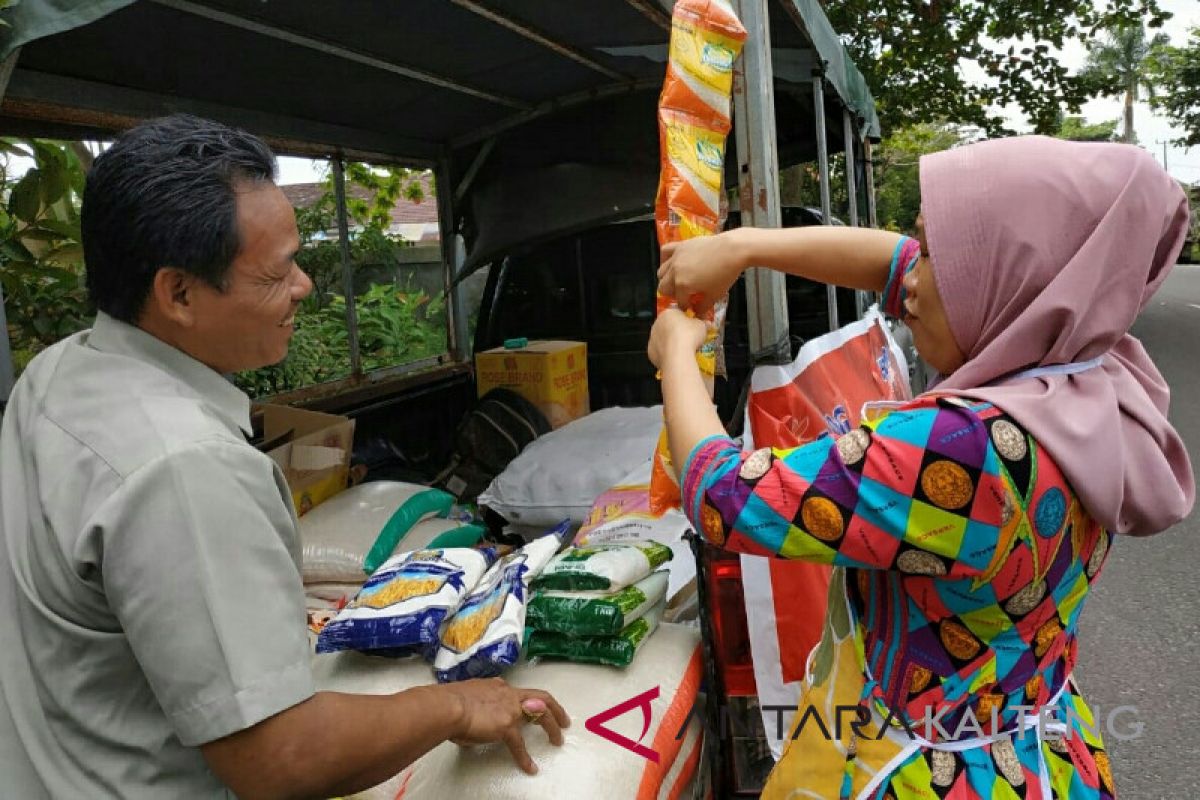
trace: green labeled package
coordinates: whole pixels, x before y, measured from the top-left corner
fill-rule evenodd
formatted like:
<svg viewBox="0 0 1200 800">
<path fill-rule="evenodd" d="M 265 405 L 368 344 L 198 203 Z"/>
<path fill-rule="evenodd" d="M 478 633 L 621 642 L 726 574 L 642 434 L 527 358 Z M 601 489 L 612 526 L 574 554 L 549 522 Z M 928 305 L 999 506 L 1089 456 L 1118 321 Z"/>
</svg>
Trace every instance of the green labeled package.
<svg viewBox="0 0 1200 800">
<path fill-rule="evenodd" d="M 639 541 L 575 547 L 561 553 L 550 562 L 537 580 L 533 588 L 538 591 L 553 590 L 592 590 L 613 591 L 621 589 L 641 581 L 657 568 L 671 559 L 673 554 L 669 547 L 653 541 Z"/>
<path fill-rule="evenodd" d="M 574 662 L 601 664 L 622 667 L 628 666 L 644 642 L 656 629 L 661 619 L 665 606 L 665 598 L 642 617 L 635 620 L 614 636 L 590 636 L 576 637 L 552 631 L 533 630 L 529 635 L 525 653 L 527 658 L 544 657 L 562 658 Z"/>
<path fill-rule="evenodd" d="M 527 606 L 527 625 L 537 630 L 550 631 L 576 636 L 617 635 L 632 622 L 644 615 L 665 597 L 668 585 L 669 572 L 662 570 L 653 573 L 637 583 L 614 592 L 604 593 L 572 591 L 544 591 L 537 594 Z"/>
</svg>

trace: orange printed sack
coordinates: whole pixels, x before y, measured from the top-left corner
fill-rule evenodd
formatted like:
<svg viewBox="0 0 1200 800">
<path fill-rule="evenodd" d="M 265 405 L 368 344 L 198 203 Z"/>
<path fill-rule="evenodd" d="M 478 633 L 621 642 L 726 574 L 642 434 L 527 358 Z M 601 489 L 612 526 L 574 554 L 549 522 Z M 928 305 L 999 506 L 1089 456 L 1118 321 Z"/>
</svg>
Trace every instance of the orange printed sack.
<svg viewBox="0 0 1200 800">
<path fill-rule="evenodd" d="M 758 367 L 753 373 L 745 417 L 744 450 L 766 447 L 789 449 L 802 445 L 824 434 L 841 435 L 853 429 L 877 407 L 898 404 L 911 398 L 906 361 L 877 309 L 872 309 L 861 319 L 806 343 L 790 365 Z M 745 608 L 758 698 L 762 709 L 798 705 L 808 657 L 822 634 L 832 568 L 812 562 L 745 555 L 741 557 Z M 763 722 L 774 757 L 781 755 L 786 732 L 778 738 L 774 711 L 763 711 Z"/>
</svg>

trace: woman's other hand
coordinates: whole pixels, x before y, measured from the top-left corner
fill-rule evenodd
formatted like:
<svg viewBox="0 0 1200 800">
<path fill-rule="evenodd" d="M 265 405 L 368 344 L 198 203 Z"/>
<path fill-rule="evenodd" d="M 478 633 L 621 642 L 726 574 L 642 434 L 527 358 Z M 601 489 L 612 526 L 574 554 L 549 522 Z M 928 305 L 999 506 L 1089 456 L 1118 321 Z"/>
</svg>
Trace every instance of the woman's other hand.
<svg viewBox="0 0 1200 800">
<path fill-rule="evenodd" d="M 745 268 L 743 250 L 738 241 L 739 229 L 716 235 L 699 237 L 663 245 L 661 252 L 661 263 L 658 273 L 660 294 L 673 298 L 680 308 L 704 313 L 726 294 Z"/>
<path fill-rule="evenodd" d="M 663 369 L 666 361 L 673 356 L 693 356 L 704 343 L 709 326 L 702 320 L 689 316 L 677 308 L 669 308 L 659 314 L 652 328 L 648 346 L 648 356 L 656 368 Z"/>
</svg>

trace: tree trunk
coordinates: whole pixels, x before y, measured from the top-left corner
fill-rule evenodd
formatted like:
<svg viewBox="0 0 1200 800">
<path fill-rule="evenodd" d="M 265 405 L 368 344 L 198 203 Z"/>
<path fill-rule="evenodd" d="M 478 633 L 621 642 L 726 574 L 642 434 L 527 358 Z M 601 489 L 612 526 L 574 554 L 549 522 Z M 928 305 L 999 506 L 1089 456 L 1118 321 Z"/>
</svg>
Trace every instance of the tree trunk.
<svg viewBox="0 0 1200 800">
<path fill-rule="evenodd" d="M 1136 139 L 1134 131 L 1134 92 L 1131 88 L 1126 90 L 1124 98 L 1124 123 L 1123 142 L 1130 144 L 1136 144 Z"/>
<path fill-rule="evenodd" d="M 82 168 L 85 173 L 90 170 L 94 160 L 94 156 L 83 141 L 71 141 L 70 147 L 81 163 Z"/>
</svg>

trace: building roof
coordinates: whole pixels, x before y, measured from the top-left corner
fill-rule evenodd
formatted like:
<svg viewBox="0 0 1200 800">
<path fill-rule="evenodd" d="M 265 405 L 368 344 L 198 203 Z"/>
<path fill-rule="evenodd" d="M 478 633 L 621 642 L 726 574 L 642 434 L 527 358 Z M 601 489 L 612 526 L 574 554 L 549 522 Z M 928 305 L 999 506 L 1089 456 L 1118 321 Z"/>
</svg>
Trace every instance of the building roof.
<svg viewBox="0 0 1200 800">
<path fill-rule="evenodd" d="M 430 176 L 426 174 L 417 177 L 425 197 L 418 203 L 401 197 L 391 210 L 389 231 L 401 236 L 406 240 L 420 242 L 435 242 L 439 240 L 438 229 L 438 211 Z M 308 208 L 315 204 L 324 193 L 326 188 L 324 183 L 300 183 L 280 186 L 291 205 L 298 208 Z M 370 200 L 372 195 L 369 189 L 348 182 L 347 189 L 349 196 L 363 200 Z"/>
</svg>

